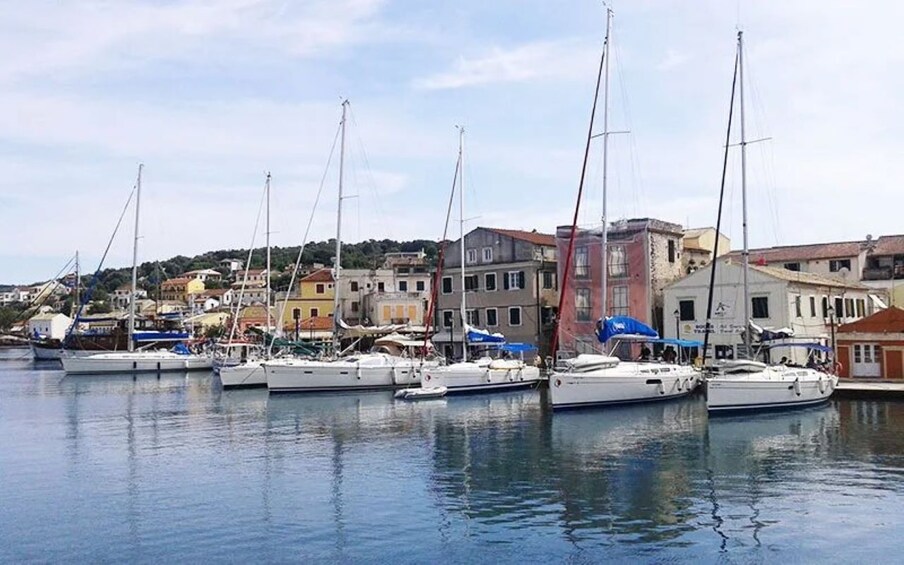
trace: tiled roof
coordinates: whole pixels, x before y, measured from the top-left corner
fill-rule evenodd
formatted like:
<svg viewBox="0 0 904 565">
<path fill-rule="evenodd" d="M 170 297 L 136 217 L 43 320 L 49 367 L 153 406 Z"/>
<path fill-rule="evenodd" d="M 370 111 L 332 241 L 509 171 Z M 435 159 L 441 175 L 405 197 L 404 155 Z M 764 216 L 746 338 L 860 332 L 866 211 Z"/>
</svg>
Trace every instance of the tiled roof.
<svg viewBox="0 0 904 565">
<path fill-rule="evenodd" d="M 870 288 L 854 282 L 848 282 L 838 279 L 807 272 L 791 271 L 781 267 L 774 267 L 751 264 L 751 269 L 779 279 L 797 283 L 839 288 L 867 290 Z"/>
<path fill-rule="evenodd" d="M 189 283 L 188 282 L 194 279 L 183 277 L 179 277 L 177 278 L 169 279 L 165 281 L 161 284 L 162 287 L 166 287 Z"/>
<path fill-rule="evenodd" d="M 850 242 L 842 242 L 787 246 L 780 246 L 768 248 L 755 249 L 749 250 L 751 263 L 762 261 L 769 263 L 778 263 L 813 260 L 855 257 L 861 252 L 862 241 L 852 241 Z M 743 253 L 739 250 L 730 251 L 729 257 L 740 258 Z"/>
<path fill-rule="evenodd" d="M 232 289 L 209 289 L 204 292 L 204 295 L 215 297 L 219 297 L 224 295 Z"/>
<path fill-rule="evenodd" d="M 838 333 L 853 333 L 857 332 L 870 333 L 904 333 L 904 310 L 892 306 L 860 320 L 839 326 Z"/>
<path fill-rule="evenodd" d="M 904 235 L 891 235 L 889 236 L 883 236 L 879 237 L 874 248 L 871 250 L 870 255 L 885 255 L 904 254 Z"/>
<path fill-rule="evenodd" d="M 515 239 L 538 245 L 552 247 L 556 246 L 555 236 L 553 235 L 540 233 L 535 231 L 529 231 L 492 228 L 482 228 L 490 231 Z"/>
<path fill-rule="evenodd" d="M 301 282 L 333 282 L 334 280 L 331 269 L 324 268 L 314 272 L 307 276 L 301 279 Z"/>
<path fill-rule="evenodd" d="M 299 328 L 302 333 L 305 331 L 331 331 L 333 328 L 333 318 L 330 316 L 318 316 L 314 317 L 310 317 L 299 321 Z"/>
</svg>

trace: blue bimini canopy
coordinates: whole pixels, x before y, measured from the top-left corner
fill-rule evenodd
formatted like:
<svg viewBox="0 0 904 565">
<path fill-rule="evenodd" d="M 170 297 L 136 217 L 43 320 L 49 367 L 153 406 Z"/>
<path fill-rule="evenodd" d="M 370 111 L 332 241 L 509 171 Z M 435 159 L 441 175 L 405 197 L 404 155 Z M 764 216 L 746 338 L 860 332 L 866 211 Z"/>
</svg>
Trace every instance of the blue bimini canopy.
<svg viewBox="0 0 904 565">
<path fill-rule="evenodd" d="M 654 330 L 636 319 L 626 316 L 613 316 L 597 322 L 597 336 L 600 342 L 604 343 L 613 337 L 624 334 L 648 336 L 654 338 L 659 338 L 659 334 Z"/>
<path fill-rule="evenodd" d="M 507 343 L 499 347 L 500 350 L 505 351 L 519 353 L 525 352 L 536 351 L 537 347 L 533 345 L 524 343 Z"/>
<path fill-rule="evenodd" d="M 486 330 L 482 330 L 466 326 L 467 337 L 466 338 L 469 344 L 501 344 L 506 342 L 505 338 L 503 334 L 499 333 L 492 334 Z"/>
<path fill-rule="evenodd" d="M 658 339 L 652 339 L 648 340 L 648 343 L 658 343 L 666 345 L 672 345 L 680 347 L 701 347 L 704 345 L 702 341 L 690 340 L 677 339 L 669 338 L 662 338 Z"/>
<path fill-rule="evenodd" d="M 175 332 L 147 331 L 142 332 L 135 332 L 133 335 L 133 340 L 137 342 L 156 341 L 181 341 L 189 339 L 190 335 L 186 332 Z"/>
</svg>

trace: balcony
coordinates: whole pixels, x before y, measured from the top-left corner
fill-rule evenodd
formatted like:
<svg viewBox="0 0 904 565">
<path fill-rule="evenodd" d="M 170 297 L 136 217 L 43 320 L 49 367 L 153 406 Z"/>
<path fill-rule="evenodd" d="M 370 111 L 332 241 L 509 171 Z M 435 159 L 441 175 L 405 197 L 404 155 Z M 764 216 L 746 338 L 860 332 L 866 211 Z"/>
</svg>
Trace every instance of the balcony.
<svg viewBox="0 0 904 565">
<path fill-rule="evenodd" d="M 894 267 L 889 266 L 885 267 L 870 267 L 863 270 L 862 280 L 881 280 L 904 279 L 904 265 L 898 265 Z"/>
</svg>

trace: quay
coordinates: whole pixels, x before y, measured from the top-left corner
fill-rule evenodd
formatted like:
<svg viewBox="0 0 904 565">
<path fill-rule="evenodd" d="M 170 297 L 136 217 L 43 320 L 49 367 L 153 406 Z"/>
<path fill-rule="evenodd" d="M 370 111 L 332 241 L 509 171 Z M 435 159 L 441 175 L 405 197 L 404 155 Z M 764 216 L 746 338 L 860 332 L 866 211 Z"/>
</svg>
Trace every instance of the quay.
<svg viewBox="0 0 904 565">
<path fill-rule="evenodd" d="M 904 381 L 891 382 L 884 380 L 840 379 L 833 396 L 847 398 L 873 398 L 894 399 L 899 398 L 904 399 Z"/>
</svg>

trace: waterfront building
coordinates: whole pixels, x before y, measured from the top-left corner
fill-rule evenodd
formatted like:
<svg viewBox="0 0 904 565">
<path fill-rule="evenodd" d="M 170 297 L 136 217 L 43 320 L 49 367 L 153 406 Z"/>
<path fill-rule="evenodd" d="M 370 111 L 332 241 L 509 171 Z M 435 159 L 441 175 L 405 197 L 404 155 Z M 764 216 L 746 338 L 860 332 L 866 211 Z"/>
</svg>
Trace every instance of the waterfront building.
<svg viewBox="0 0 904 565">
<path fill-rule="evenodd" d="M 323 317 L 330 318 L 333 312 L 334 304 L 335 281 L 331 269 L 327 268 L 322 268 L 302 278 L 298 284 L 298 291 L 296 296 L 288 298 L 282 323 L 283 328 L 295 328 L 296 322 L 313 318 Z"/>
<path fill-rule="evenodd" d="M 863 270 L 862 277 L 863 284 L 879 289 L 885 290 L 891 304 L 899 307 L 904 306 L 904 235 L 892 235 L 890 236 L 882 236 L 875 240 L 870 239 L 866 259 L 866 265 Z"/>
<path fill-rule="evenodd" d="M 32 317 L 27 321 L 26 328 L 29 337 L 41 336 L 46 338 L 60 340 L 64 338 L 68 329 L 72 323 L 72 319 L 68 316 L 64 314 L 55 312 L 43 312 Z"/>
<path fill-rule="evenodd" d="M 796 342 L 817 342 L 829 346 L 832 325 L 858 320 L 885 306 L 874 290 L 864 285 L 814 273 L 753 264 L 749 270 L 750 322 L 759 328 L 772 331 L 791 329 Z M 718 359 L 746 358 L 743 334 L 746 328 L 742 277 L 744 269 L 742 263 L 729 259 L 719 260 L 713 294 L 713 333 L 709 336 L 713 349 L 709 355 Z M 702 340 L 705 332 L 706 314 L 712 263 L 667 286 L 664 291 L 664 310 L 671 314 L 671 323 L 665 324 L 664 337 Z M 806 362 L 806 349 L 787 347 L 777 354 L 798 363 Z"/>
<path fill-rule="evenodd" d="M 651 218 L 641 218 L 616 222 L 610 225 L 607 234 L 607 312 L 601 313 L 602 294 L 601 229 L 577 229 L 568 284 L 562 288 L 564 305 L 559 322 L 559 350 L 562 356 L 599 351 L 599 345 L 595 333 L 595 325 L 602 316 L 629 316 L 645 323 L 662 334 L 665 323 L 663 303 L 663 290 L 667 285 L 683 276 L 687 267 L 683 264 L 681 243 L 685 233 L 680 225 Z M 568 251 L 571 226 L 561 226 L 557 229 L 556 242 L 560 257 L 565 257 Z M 560 261 L 558 268 L 560 280 L 564 271 L 564 262 Z M 696 251 L 697 260 L 705 256 L 705 248 Z"/>
<path fill-rule="evenodd" d="M 432 338 L 438 349 L 448 358 L 462 358 L 462 322 L 460 312 L 461 294 L 465 291 L 467 304 L 466 317 L 469 325 L 495 332 L 501 332 L 509 342 L 522 342 L 537 345 L 541 356 L 548 355 L 558 299 L 556 264 L 556 239 L 553 235 L 527 231 L 478 227 L 464 235 L 465 267 L 464 290 L 460 274 L 462 240 L 449 243 L 444 256 L 442 279 L 437 298 L 437 315 L 435 323 L 439 332 Z"/>
<path fill-rule="evenodd" d="M 836 339 L 840 368 L 839 373 L 840 377 L 896 379 L 904 379 L 904 310 L 897 307 L 890 307 L 862 319 L 841 325 L 836 331 Z"/>
<path fill-rule="evenodd" d="M 187 277 L 178 277 L 162 281 L 160 288 L 160 298 L 163 300 L 177 301 L 187 305 L 190 301 L 190 297 L 202 293 L 205 289 L 205 285 L 201 280 Z"/>
</svg>

